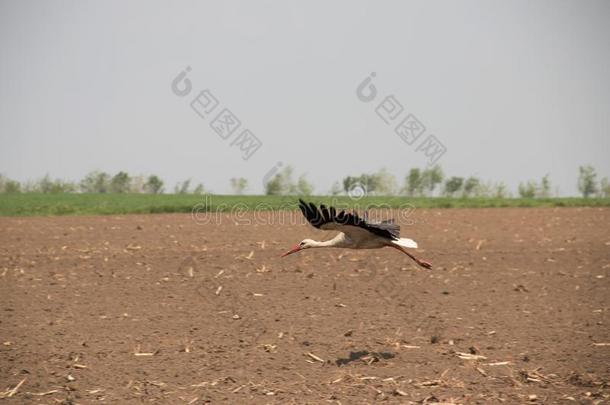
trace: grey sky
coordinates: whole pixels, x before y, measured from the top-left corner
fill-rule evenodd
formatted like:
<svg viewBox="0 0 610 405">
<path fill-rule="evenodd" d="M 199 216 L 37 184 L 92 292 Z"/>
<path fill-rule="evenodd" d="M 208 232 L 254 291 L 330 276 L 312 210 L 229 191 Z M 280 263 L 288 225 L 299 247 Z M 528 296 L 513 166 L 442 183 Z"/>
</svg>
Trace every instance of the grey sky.
<svg viewBox="0 0 610 405">
<path fill-rule="evenodd" d="M 375 113 L 376 104 L 392 93 L 408 113 L 414 114 L 448 149 L 439 162 L 449 175 L 476 175 L 485 180 L 505 181 L 513 191 L 521 180 L 538 179 L 547 173 L 563 195 L 576 194 L 577 167 L 583 164 L 594 164 L 601 176 L 610 176 L 610 1 L 400 1 L 291 2 L 283 1 L 152 2 L 148 1 L 1 1 L 0 10 L 0 172 L 22 181 L 46 174 L 75 181 L 93 169 L 159 174 L 171 186 L 189 177 L 215 192 L 229 192 L 229 178 L 243 176 L 250 180 L 249 192 L 262 192 L 262 178 L 278 161 L 293 165 L 297 173 L 306 173 L 318 193 L 326 193 L 336 179 L 386 168 L 401 181 L 410 167 L 426 165 L 427 157 L 402 141 Z M 198 92 L 206 88 L 260 139 L 264 145 L 246 162 L 237 148 L 221 138 L 188 105 Z M 377 100 L 367 105 L 356 97 L 356 86 L 372 72 L 376 73 Z M 183 99 L 172 92 L 171 81 L 188 65 L 194 91 Z"/>
</svg>

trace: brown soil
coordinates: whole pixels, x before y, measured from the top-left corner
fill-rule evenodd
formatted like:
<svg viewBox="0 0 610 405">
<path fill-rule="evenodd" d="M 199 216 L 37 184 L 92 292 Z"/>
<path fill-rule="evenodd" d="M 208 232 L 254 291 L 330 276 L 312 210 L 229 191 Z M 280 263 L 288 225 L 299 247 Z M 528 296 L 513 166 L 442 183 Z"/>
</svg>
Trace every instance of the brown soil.
<svg viewBox="0 0 610 405">
<path fill-rule="evenodd" d="M 414 226 L 403 226 L 403 234 L 419 241 L 418 255 L 434 263 L 433 271 L 422 269 L 396 250 L 311 250 L 280 259 L 279 255 L 304 237 L 324 238 L 330 235 L 306 225 L 244 224 L 251 214 L 234 219 L 224 214 L 221 224 L 198 225 L 189 215 L 0 218 L 0 396 L 6 404 L 164 403 L 169 404 L 236 403 L 512 403 L 607 403 L 610 397 L 610 209 L 484 209 L 416 210 Z"/>
</svg>

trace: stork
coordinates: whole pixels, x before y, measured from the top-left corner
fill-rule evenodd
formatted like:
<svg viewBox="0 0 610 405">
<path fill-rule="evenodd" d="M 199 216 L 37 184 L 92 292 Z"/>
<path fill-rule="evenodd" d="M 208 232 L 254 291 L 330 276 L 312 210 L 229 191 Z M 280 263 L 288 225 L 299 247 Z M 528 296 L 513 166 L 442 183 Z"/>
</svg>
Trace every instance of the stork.
<svg viewBox="0 0 610 405">
<path fill-rule="evenodd" d="M 307 203 L 299 198 L 299 207 L 308 222 L 316 228 L 324 230 L 332 230 L 341 232 L 333 238 L 325 241 L 317 241 L 310 239 L 305 239 L 282 255 L 283 257 L 306 249 L 328 247 L 358 249 L 371 249 L 387 247 L 395 248 L 408 256 L 419 265 L 428 269 L 432 267 L 429 262 L 419 259 L 405 249 L 410 248 L 417 248 L 418 244 L 414 240 L 406 238 L 399 238 L 400 226 L 395 223 L 393 219 L 379 222 L 373 222 L 361 218 L 355 213 L 338 212 L 333 206 L 328 208 L 322 204 L 319 208 L 312 203 Z"/>
</svg>

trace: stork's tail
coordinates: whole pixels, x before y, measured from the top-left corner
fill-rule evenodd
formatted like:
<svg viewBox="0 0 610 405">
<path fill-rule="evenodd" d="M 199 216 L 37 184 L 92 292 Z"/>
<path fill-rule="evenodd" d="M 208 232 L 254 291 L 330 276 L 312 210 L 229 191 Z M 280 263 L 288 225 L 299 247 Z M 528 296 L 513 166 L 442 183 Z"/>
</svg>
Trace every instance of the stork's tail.
<svg viewBox="0 0 610 405">
<path fill-rule="evenodd" d="M 414 240 L 406 238 L 399 238 L 401 239 L 393 240 L 392 243 L 394 244 L 402 247 L 409 248 L 414 248 L 414 249 L 418 247 L 418 245 Z"/>
</svg>

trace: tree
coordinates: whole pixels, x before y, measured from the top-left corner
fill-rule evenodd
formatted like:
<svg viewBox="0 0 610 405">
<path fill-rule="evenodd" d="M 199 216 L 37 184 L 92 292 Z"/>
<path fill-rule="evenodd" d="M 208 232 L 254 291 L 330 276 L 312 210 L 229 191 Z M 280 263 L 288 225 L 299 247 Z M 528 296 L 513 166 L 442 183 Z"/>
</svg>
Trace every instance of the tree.
<svg viewBox="0 0 610 405">
<path fill-rule="evenodd" d="M 489 182 L 482 182 L 475 188 L 474 193 L 473 195 L 478 198 L 488 198 L 493 196 L 494 188 L 494 187 L 492 183 L 488 181 Z"/>
<path fill-rule="evenodd" d="M 509 194 L 506 186 L 504 183 L 500 182 L 501 183 L 496 183 L 494 186 L 494 197 L 502 199 L 508 197 Z"/>
<path fill-rule="evenodd" d="M 588 198 L 591 195 L 596 193 L 597 191 L 596 177 L 597 175 L 594 168 L 591 166 L 580 166 L 579 168 L 578 189 L 582 194 L 584 198 Z"/>
<path fill-rule="evenodd" d="M 444 176 L 441 168 L 438 164 L 433 167 L 428 169 L 423 170 L 421 174 L 421 178 L 422 188 L 426 195 L 433 195 L 435 187 L 442 182 Z"/>
<path fill-rule="evenodd" d="M 379 187 L 379 179 L 373 175 L 363 174 L 355 178 L 357 181 L 352 188 L 353 189 L 359 185 L 364 189 L 366 194 L 375 194 Z"/>
<path fill-rule="evenodd" d="M 467 197 L 471 196 L 472 194 L 476 194 L 480 185 L 480 181 L 477 177 L 472 176 L 465 180 L 463 187 L 463 194 L 466 198 Z"/>
<path fill-rule="evenodd" d="M 107 173 L 98 171 L 93 171 L 88 174 L 80 183 L 80 188 L 82 192 L 89 193 L 107 193 L 109 186 L 109 179 L 110 177 Z"/>
<path fill-rule="evenodd" d="M 277 174 L 265 184 L 265 191 L 266 195 L 281 195 L 282 193 L 282 185 L 281 178 L 279 174 Z"/>
<path fill-rule="evenodd" d="M 47 173 L 43 178 L 39 180 L 37 185 L 39 189 L 40 192 L 45 193 L 51 193 L 53 189 L 53 182 L 50 177 Z"/>
<path fill-rule="evenodd" d="M 3 176 L 5 175 L 0 174 L 0 192 L 5 193 L 20 193 L 21 191 L 21 184 L 17 181 L 12 180 L 7 177 Z"/>
<path fill-rule="evenodd" d="M 243 194 L 244 190 L 248 187 L 248 182 L 246 178 L 241 177 L 239 178 L 231 178 L 230 182 L 234 193 L 239 195 Z"/>
<path fill-rule="evenodd" d="M 63 181 L 59 179 L 52 180 L 48 174 L 41 179 L 37 180 L 31 188 L 31 191 L 37 192 L 48 193 L 68 193 L 76 191 L 76 185 L 72 183 L 67 181 Z"/>
<path fill-rule="evenodd" d="M 146 182 L 146 178 L 145 177 L 141 175 L 137 175 L 137 176 L 132 177 L 130 183 L 129 192 L 134 193 L 142 193 L 146 192 L 145 187 Z"/>
<path fill-rule="evenodd" d="M 158 176 L 154 175 L 150 175 L 147 180 L 144 187 L 146 191 L 147 192 L 151 194 L 159 194 L 163 192 L 163 187 L 164 183 L 163 182 Z"/>
<path fill-rule="evenodd" d="M 0 174 L 0 192 L 5 193 L 20 193 L 21 191 L 21 184 L 17 181 L 12 180 Z"/>
<path fill-rule="evenodd" d="M 339 182 L 335 182 L 332 186 L 330 192 L 331 195 L 334 196 L 341 194 L 342 190 L 342 188 Z"/>
<path fill-rule="evenodd" d="M 205 192 L 203 184 L 199 183 L 195 188 L 193 191 L 193 194 L 197 194 L 199 195 L 204 193 Z"/>
<path fill-rule="evenodd" d="M 360 183 L 360 179 L 357 177 L 347 176 L 342 180 L 343 188 L 344 192 L 347 194 L 357 185 Z"/>
<path fill-rule="evenodd" d="M 127 173 L 123 171 L 120 171 L 112 177 L 110 181 L 109 188 L 110 192 L 115 193 L 126 193 L 130 191 L 130 183 L 131 179 Z"/>
<path fill-rule="evenodd" d="M 313 192 L 313 187 L 306 179 L 305 175 L 301 175 L 298 180 L 296 188 L 297 194 L 300 195 L 308 196 L 312 194 Z"/>
<path fill-rule="evenodd" d="M 21 185 L 21 192 L 26 193 L 39 192 L 36 185 L 33 181 L 29 180 L 24 182 Z"/>
<path fill-rule="evenodd" d="M 532 181 L 528 181 L 526 184 L 520 183 L 518 187 L 518 191 L 521 198 L 535 198 L 537 191 L 538 187 L 536 183 Z"/>
<path fill-rule="evenodd" d="M 419 168 L 412 168 L 409 172 L 408 176 L 406 177 L 404 191 L 406 191 L 406 195 L 413 196 L 417 194 L 422 194 L 423 186 L 422 177 L 421 172 Z"/>
<path fill-rule="evenodd" d="M 68 181 L 63 181 L 59 179 L 57 179 L 52 182 L 51 193 L 72 193 L 76 191 L 77 190 L 77 186 L 73 183 Z"/>
<path fill-rule="evenodd" d="M 298 188 L 293 184 L 292 180 L 292 176 L 293 170 L 291 166 L 286 166 L 270 180 L 265 184 L 265 191 L 267 195 L 281 195 L 294 194 Z"/>
<path fill-rule="evenodd" d="M 174 193 L 177 194 L 188 194 L 191 180 L 189 179 L 188 179 L 183 182 L 178 182 L 175 187 L 174 189 Z"/>
<path fill-rule="evenodd" d="M 374 185 L 373 192 L 378 195 L 394 195 L 396 191 L 396 181 L 395 177 L 384 168 L 379 171 L 372 176 L 372 180 Z"/>
<path fill-rule="evenodd" d="M 366 194 L 389 195 L 395 194 L 396 190 L 396 180 L 394 176 L 385 169 L 382 169 L 377 172 L 370 174 L 362 174 L 356 177 L 350 176 L 344 178 L 342 182 L 344 191 L 346 194 L 350 194 L 358 188 L 365 192 Z"/>
<path fill-rule="evenodd" d="M 20 193 L 21 191 L 21 184 L 17 181 L 8 179 L 4 185 L 3 188 L 3 192 L 8 193 Z"/>
<path fill-rule="evenodd" d="M 444 187 L 444 193 L 449 196 L 452 197 L 456 193 L 461 190 L 462 186 L 463 186 L 464 180 L 462 177 L 459 177 L 453 176 L 446 181 Z"/>
<path fill-rule="evenodd" d="M 549 177 L 549 174 L 546 174 L 542 179 L 540 185 L 538 193 L 538 197 L 543 198 L 549 198 L 551 194 L 551 185 Z"/>
<path fill-rule="evenodd" d="M 610 184 L 607 177 L 605 177 L 601 180 L 600 185 L 600 197 L 602 197 L 606 198 L 610 197 Z"/>
</svg>

